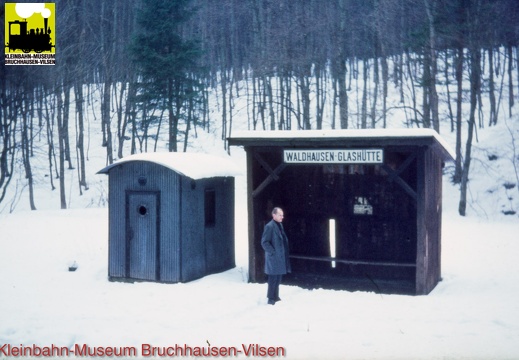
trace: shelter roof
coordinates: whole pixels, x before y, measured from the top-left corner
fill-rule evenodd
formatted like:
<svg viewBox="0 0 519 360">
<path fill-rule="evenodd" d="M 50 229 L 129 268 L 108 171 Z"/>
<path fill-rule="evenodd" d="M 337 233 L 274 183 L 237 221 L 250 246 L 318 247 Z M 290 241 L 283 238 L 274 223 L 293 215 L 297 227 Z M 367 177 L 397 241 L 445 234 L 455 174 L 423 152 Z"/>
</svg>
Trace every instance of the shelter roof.
<svg viewBox="0 0 519 360">
<path fill-rule="evenodd" d="M 238 166 L 228 157 L 223 157 L 209 154 L 199 153 L 173 152 L 157 152 L 153 153 L 141 153 L 132 155 L 125 157 L 102 169 L 97 173 L 108 174 L 111 169 L 125 163 L 138 161 L 155 163 L 170 169 L 180 174 L 196 180 L 205 178 L 242 175 L 242 173 Z"/>
<path fill-rule="evenodd" d="M 229 139 L 229 145 L 258 146 L 274 146 L 297 147 L 307 146 L 311 147 L 320 146 L 430 146 L 439 152 L 445 161 L 453 160 L 455 157 L 455 153 L 444 139 L 434 129 L 417 128 L 419 129 L 355 129 L 333 130 L 285 130 L 263 131 L 235 131 Z"/>
</svg>

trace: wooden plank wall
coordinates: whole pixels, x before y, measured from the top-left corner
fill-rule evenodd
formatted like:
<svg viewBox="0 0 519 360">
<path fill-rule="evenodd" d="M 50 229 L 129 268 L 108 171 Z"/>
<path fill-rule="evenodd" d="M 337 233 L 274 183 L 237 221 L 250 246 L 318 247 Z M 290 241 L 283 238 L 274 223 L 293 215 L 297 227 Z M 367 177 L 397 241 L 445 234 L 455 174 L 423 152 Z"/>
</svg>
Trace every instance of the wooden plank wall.
<svg viewBox="0 0 519 360">
<path fill-rule="evenodd" d="M 418 224 L 418 240 L 417 259 L 416 292 L 417 295 L 425 295 L 432 291 L 440 280 L 441 276 L 441 217 L 442 177 L 442 161 L 433 150 L 428 149 L 420 156 L 419 165 L 419 179 Z"/>
</svg>

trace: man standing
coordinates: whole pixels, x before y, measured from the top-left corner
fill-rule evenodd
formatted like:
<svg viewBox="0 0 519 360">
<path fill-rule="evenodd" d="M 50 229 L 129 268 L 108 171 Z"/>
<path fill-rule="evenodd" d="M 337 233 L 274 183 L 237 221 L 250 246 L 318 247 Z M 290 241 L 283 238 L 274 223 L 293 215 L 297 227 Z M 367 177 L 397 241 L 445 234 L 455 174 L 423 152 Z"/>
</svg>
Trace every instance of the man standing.
<svg viewBox="0 0 519 360">
<path fill-rule="evenodd" d="M 268 276 L 268 290 L 267 292 L 268 304 L 272 305 L 281 300 L 279 297 L 279 287 L 283 275 L 291 272 L 289 257 L 288 239 L 284 231 L 282 223 L 284 216 L 283 209 L 276 207 L 272 211 L 272 220 L 266 224 L 262 235 L 261 244 L 265 252 L 265 272 Z"/>
</svg>

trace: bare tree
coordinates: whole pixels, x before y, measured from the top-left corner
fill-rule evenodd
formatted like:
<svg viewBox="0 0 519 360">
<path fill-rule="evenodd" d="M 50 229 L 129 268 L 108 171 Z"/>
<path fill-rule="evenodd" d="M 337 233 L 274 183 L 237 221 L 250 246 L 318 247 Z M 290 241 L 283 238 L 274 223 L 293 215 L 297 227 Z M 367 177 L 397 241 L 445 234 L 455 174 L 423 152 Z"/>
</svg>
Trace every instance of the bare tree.
<svg viewBox="0 0 519 360">
<path fill-rule="evenodd" d="M 475 116 L 478 100 L 478 96 L 481 90 L 481 53 L 476 30 L 480 24 L 479 19 L 481 7 L 481 0 L 474 2 L 473 6 L 470 10 L 471 25 L 471 30 L 469 33 L 470 70 L 470 111 L 468 127 L 468 133 L 466 143 L 460 189 L 459 215 L 465 216 L 467 203 L 467 191 L 472 152 L 472 145 L 475 126 Z"/>
<path fill-rule="evenodd" d="M 436 45 L 437 39 L 435 23 L 436 13 L 436 9 L 438 5 L 437 0 L 424 0 L 425 8 L 428 20 L 429 34 L 428 48 L 426 52 L 426 57 L 428 60 L 426 64 L 424 64 L 424 73 L 428 73 L 427 86 L 427 93 L 429 97 L 428 104 L 431 110 L 432 126 L 436 131 L 440 131 L 438 107 L 438 96 L 436 87 L 437 67 Z"/>
</svg>

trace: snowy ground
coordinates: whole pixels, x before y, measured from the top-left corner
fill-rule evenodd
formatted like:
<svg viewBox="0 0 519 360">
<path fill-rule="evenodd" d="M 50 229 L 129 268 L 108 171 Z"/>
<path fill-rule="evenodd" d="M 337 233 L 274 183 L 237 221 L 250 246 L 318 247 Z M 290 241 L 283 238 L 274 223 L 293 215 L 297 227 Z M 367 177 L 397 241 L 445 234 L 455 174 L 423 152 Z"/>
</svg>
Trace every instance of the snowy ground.
<svg viewBox="0 0 519 360">
<path fill-rule="evenodd" d="M 500 221 L 458 217 L 456 211 L 457 189 L 445 183 L 442 269 L 443 281 L 427 296 L 380 295 L 376 293 L 302 289 L 294 286 L 281 286 L 282 301 L 274 306 L 265 305 L 266 285 L 246 283 L 247 255 L 242 204 L 237 211 L 237 265 L 235 269 L 185 284 L 115 283 L 107 281 L 107 210 L 102 208 L 56 211 L 17 212 L 9 215 L 0 215 L 0 345 L 76 346 L 136 347 L 141 357 L 142 344 L 162 346 L 236 347 L 253 344 L 283 348 L 288 359 L 519 359 L 519 353 L 519 250 L 517 218 L 504 217 Z M 237 202 L 243 204 L 243 179 L 239 179 Z M 77 271 L 69 273 L 68 268 L 75 260 L 79 266 Z M 0 359 L 6 356 L 0 351 Z"/>
<path fill-rule="evenodd" d="M 6 358 L 6 344 L 17 346 L 55 346 L 72 348 L 76 346 L 137 347 L 142 358 L 142 344 L 157 346 L 234 347 L 241 349 L 255 343 L 265 347 L 282 347 L 287 359 L 519 359 L 519 223 L 517 214 L 506 216 L 503 211 L 519 209 L 518 180 L 512 161 L 516 157 L 515 138 L 519 139 L 519 119 L 510 133 L 500 119 L 500 126 L 480 131 L 474 149 L 466 218 L 458 216 L 459 189 L 449 183 L 449 175 L 444 178 L 442 249 L 442 282 L 427 296 L 380 295 L 375 293 L 322 290 L 307 290 L 293 286 L 281 286 L 282 301 L 274 306 L 266 305 L 266 285 L 247 283 L 247 239 L 244 177 L 237 177 L 236 212 L 236 269 L 185 284 L 113 283 L 107 280 L 107 243 L 108 239 L 107 176 L 94 174 L 106 165 L 103 154 L 89 154 L 89 189 L 81 198 L 73 187 L 75 170 L 69 171 L 67 199 L 70 210 L 55 210 L 59 205 L 58 191 L 40 191 L 44 187 L 49 188 L 45 163 L 33 163 L 37 186 L 36 211 L 28 211 L 27 189 L 22 175 L 13 180 L 14 195 L 0 205 L 0 359 Z M 201 131 L 189 150 L 199 152 L 216 150 L 225 153 L 215 134 L 207 135 Z M 233 159 L 245 170 L 243 153 L 233 148 Z M 76 272 L 69 272 L 68 268 L 75 261 L 79 266 Z M 454 144 L 453 134 L 444 133 L 448 143 Z M 239 358 L 268 357 L 243 354 Z M 515 183 L 515 188 L 507 189 L 504 184 Z M 453 172 L 449 164 L 445 172 Z M 16 204 L 16 211 L 9 213 Z"/>
</svg>

